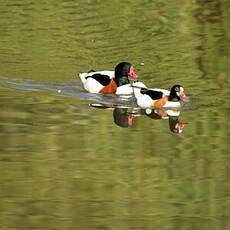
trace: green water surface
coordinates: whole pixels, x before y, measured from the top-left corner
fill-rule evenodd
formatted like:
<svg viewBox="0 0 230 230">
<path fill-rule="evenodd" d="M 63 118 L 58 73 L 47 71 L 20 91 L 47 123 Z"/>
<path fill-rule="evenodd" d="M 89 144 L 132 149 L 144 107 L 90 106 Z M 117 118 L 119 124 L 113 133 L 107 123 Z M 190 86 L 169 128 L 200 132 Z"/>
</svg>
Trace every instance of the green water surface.
<svg viewBox="0 0 230 230">
<path fill-rule="evenodd" d="M 177 0 L 173 1 L 153 0 L 52 0 L 48 1 L 16 0 L 0 0 L 0 79 L 12 79 L 22 82 L 30 80 L 34 82 L 59 83 L 68 83 L 78 78 L 79 72 L 91 69 L 113 69 L 115 65 L 121 61 L 129 61 L 134 64 L 140 77 L 148 86 L 167 88 L 176 83 L 181 83 L 192 100 L 190 107 L 183 112 L 179 118 L 187 124 L 180 135 L 170 132 L 167 120 L 152 120 L 145 116 L 136 117 L 132 126 L 128 128 L 122 128 L 114 124 L 112 110 L 101 110 L 89 107 L 89 101 L 71 97 L 61 97 L 46 91 L 27 92 L 0 85 L 0 230 L 100 229 L 123 230 L 131 229 L 196 230 L 230 230 L 230 195 L 229 128 L 230 22 L 230 2 L 226 0 Z"/>
</svg>

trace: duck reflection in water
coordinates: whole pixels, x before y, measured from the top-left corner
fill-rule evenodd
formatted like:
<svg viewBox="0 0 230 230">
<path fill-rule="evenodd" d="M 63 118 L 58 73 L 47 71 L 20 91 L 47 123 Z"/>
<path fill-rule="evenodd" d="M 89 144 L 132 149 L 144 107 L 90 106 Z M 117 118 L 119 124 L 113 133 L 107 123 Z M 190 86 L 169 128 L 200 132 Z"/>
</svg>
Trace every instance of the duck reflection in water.
<svg viewBox="0 0 230 230">
<path fill-rule="evenodd" d="M 169 128 L 171 132 L 179 134 L 182 133 L 185 126 L 185 124 L 184 123 L 179 121 L 180 111 L 174 110 L 166 109 L 160 108 L 162 109 L 145 109 L 143 110 L 144 114 L 150 118 L 155 120 L 164 119 L 168 119 L 169 127 Z"/>
<path fill-rule="evenodd" d="M 114 123 L 119 126 L 125 128 L 132 126 L 135 118 L 135 114 L 134 113 L 130 113 L 128 110 L 128 108 L 114 108 L 113 113 L 113 115 Z"/>
<path fill-rule="evenodd" d="M 180 111 L 166 109 L 160 108 L 162 109 L 146 109 L 134 108 L 114 107 L 101 104 L 90 104 L 91 107 L 107 109 L 113 109 L 113 120 L 116 125 L 123 128 L 127 128 L 133 125 L 136 118 L 140 116 L 146 116 L 154 120 L 168 120 L 169 128 L 170 131 L 174 133 L 178 134 L 182 133 L 185 126 L 185 124 L 184 123 L 179 121 Z"/>
</svg>

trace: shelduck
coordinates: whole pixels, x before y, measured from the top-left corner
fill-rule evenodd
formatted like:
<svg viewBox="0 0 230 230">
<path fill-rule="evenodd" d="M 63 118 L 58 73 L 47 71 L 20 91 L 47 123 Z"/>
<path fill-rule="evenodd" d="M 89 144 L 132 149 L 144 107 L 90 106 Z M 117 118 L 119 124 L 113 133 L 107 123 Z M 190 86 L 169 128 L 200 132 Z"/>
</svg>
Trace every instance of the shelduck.
<svg viewBox="0 0 230 230">
<path fill-rule="evenodd" d="M 130 80 L 136 80 L 137 78 L 138 77 L 133 65 L 127 62 L 121 62 L 116 66 L 114 71 L 105 70 L 103 71 L 96 71 L 92 70 L 86 73 L 80 73 L 80 78 L 82 82 L 83 86 L 85 90 L 91 93 L 107 93 L 126 94 L 131 94 L 133 93 L 133 89 L 130 85 L 135 85 L 141 87 L 145 87 L 145 85 L 141 82 L 136 82 L 132 84 L 131 84 Z"/>
<path fill-rule="evenodd" d="M 181 101 L 187 101 L 188 98 L 185 93 L 184 88 L 180 85 L 174 85 L 171 89 L 170 91 L 162 89 L 156 89 L 138 88 L 134 87 L 134 94 L 136 98 L 138 106 L 142 108 L 153 108 L 151 107 L 158 108 L 163 108 L 168 107 L 177 108 L 181 106 Z"/>
</svg>

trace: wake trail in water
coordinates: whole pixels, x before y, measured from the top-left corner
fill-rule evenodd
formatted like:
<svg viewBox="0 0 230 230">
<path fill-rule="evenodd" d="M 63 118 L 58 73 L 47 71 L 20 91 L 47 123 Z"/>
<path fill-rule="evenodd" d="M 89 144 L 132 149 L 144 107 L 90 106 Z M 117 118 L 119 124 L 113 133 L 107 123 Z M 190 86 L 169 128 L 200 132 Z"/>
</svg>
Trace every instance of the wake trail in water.
<svg viewBox="0 0 230 230">
<path fill-rule="evenodd" d="M 26 92 L 39 91 L 46 91 L 50 92 L 56 96 L 70 97 L 73 98 L 92 101 L 103 104 L 107 104 L 115 106 L 133 107 L 136 106 L 135 101 L 133 97 L 126 97 L 122 98 L 117 96 L 118 95 L 106 94 L 95 94 L 86 92 L 82 87 L 81 83 L 78 81 L 74 81 L 67 83 L 45 83 L 35 82 L 31 80 L 24 80 L 26 81 L 18 80 L 13 80 L 5 78 L 1 78 L 0 81 L 0 87 L 4 88 L 13 89 Z"/>
<path fill-rule="evenodd" d="M 115 107 L 123 107 L 134 108 L 138 107 L 135 100 L 134 96 L 120 96 L 113 94 L 97 94 L 89 93 L 84 90 L 80 81 L 76 80 L 70 82 L 64 83 L 45 83 L 37 82 L 30 80 L 20 80 L 4 78 L 0 78 L 0 87 L 8 89 L 15 89 L 21 91 L 27 92 L 38 91 L 46 91 L 51 93 L 56 96 L 60 96 L 74 98 L 82 100 L 87 100 L 94 103 L 98 103 L 106 106 Z M 189 102 L 187 103 L 182 102 L 182 106 L 179 110 L 187 111 L 196 110 L 201 106 L 196 98 L 189 97 Z"/>
</svg>

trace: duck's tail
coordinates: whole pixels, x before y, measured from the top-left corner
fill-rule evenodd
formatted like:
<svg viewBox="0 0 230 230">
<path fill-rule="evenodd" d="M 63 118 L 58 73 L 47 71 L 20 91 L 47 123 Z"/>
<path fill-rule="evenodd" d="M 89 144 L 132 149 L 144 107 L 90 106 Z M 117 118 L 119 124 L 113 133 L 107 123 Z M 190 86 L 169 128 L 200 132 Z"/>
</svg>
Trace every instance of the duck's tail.
<svg viewBox="0 0 230 230">
<path fill-rule="evenodd" d="M 83 84 L 86 82 L 87 73 L 80 73 L 79 76 Z"/>
</svg>

